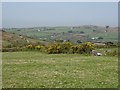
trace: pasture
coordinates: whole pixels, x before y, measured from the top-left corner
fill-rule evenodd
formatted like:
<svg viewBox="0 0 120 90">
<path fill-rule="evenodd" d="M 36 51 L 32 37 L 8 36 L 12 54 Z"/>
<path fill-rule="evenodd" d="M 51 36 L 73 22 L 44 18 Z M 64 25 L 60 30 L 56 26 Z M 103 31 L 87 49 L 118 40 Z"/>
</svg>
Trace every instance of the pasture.
<svg viewBox="0 0 120 90">
<path fill-rule="evenodd" d="M 22 51 L 18 52 L 3 52 L 3 59 L 2 78 L 3 88 L 117 88 L 118 84 L 118 58 L 115 56 L 88 56 L 77 54 L 48 54 L 42 53 L 38 51 Z"/>
</svg>

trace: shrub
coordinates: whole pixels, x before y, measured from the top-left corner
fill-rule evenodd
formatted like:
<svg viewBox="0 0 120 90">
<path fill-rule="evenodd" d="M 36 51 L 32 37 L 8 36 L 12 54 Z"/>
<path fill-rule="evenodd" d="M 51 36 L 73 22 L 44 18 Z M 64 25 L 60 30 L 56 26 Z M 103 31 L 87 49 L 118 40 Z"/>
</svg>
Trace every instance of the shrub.
<svg viewBox="0 0 120 90">
<path fill-rule="evenodd" d="M 84 31 L 80 31 L 81 35 L 82 34 L 86 33 Z"/>
<path fill-rule="evenodd" d="M 93 44 L 89 42 L 86 42 L 82 44 L 84 54 L 85 53 L 90 54 L 94 48 Z"/>
<path fill-rule="evenodd" d="M 72 45 L 70 42 L 65 42 L 63 43 L 55 43 L 46 47 L 47 51 L 47 53 L 52 54 L 66 53 L 69 53 L 69 51 Z"/>
<path fill-rule="evenodd" d="M 83 43 L 79 40 L 77 40 L 76 43 L 80 44 Z"/>
<path fill-rule="evenodd" d="M 73 53 L 84 54 L 82 53 L 90 54 L 91 52 L 94 48 L 93 44 L 89 42 L 84 43 L 80 45 L 73 45 L 72 43 L 68 42 L 63 42 L 65 43 L 60 43 L 62 44 L 57 43 L 50 45 L 46 47 L 47 51 L 46 49 L 47 53 L 52 54 L 66 53 L 70 53 L 75 54 Z"/>
<path fill-rule="evenodd" d="M 60 44 L 56 43 L 53 44 L 46 47 L 47 51 L 47 53 L 52 54 L 56 54 L 61 53 L 61 48 Z"/>
<path fill-rule="evenodd" d="M 103 37 L 98 37 L 98 39 L 103 39 Z"/>
<path fill-rule="evenodd" d="M 30 44 L 25 47 L 28 49 L 33 49 L 33 46 L 34 45 Z"/>
<path fill-rule="evenodd" d="M 73 33 L 73 31 L 71 30 L 69 31 L 67 32 L 69 33 Z"/>
<path fill-rule="evenodd" d="M 61 44 L 61 52 L 64 53 L 70 53 L 70 48 L 71 50 L 72 43 L 68 42 L 65 42 Z"/>
<path fill-rule="evenodd" d="M 35 45 L 35 49 L 40 50 L 41 48 L 40 44 L 39 46 L 38 44 L 36 47 Z"/>
<path fill-rule="evenodd" d="M 83 45 L 78 45 L 78 48 L 77 53 L 79 54 L 83 54 L 84 53 L 83 49 Z"/>
<path fill-rule="evenodd" d="M 66 53 L 70 53 L 75 54 L 73 53 L 84 54 L 82 53 L 86 54 L 90 54 L 94 48 L 93 44 L 89 42 L 85 42 L 85 43 L 79 45 L 75 45 L 69 42 L 64 42 L 62 43 L 54 43 L 50 45 L 47 46 L 35 45 L 30 44 L 26 46 L 27 50 L 29 49 L 32 50 L 39 50 L 43 52 L 47 52 L 49 54 L 55 54 L 64 53 L 62 54 Z"/>
<path fill-rule="evenodd" d="M 83 53 L 83 49 L 82 45 L 73 45 L 71 48 L 72 53 L 74 54 L 75 53 L 82 54 Z"/>
</svg>

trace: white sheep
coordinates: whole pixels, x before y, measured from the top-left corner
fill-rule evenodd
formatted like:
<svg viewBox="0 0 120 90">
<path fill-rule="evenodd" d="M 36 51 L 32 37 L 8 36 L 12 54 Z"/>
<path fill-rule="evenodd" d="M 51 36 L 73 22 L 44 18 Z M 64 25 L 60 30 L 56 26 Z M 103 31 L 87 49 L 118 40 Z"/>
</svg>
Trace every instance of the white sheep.
<svg viewBox="0 0 120 90">
<path fill-rule="evenodd" d="M 97 53 L 97 56 L 102 56 L 102 53 Z"/>
</svg>

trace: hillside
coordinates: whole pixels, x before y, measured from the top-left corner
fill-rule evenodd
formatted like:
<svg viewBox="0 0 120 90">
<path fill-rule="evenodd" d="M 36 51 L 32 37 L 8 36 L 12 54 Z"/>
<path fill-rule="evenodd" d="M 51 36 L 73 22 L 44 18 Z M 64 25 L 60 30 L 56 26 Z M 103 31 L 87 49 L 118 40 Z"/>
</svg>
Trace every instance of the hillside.
<svg viewBox="0 0 120 90">
<path fill-rule="evenodd" d="M 42 41 L 52 42 L 56 40 L 68 40 L 74 43 L 77 43 L 77 41 L 83 41 L 81 42 L 88 41 L 102 41 L 100 42 L 107 41 L 117 41 L 118 39 L 118 30 L 117 28 L 109 27 L 109 28 L 97 26 L 87 25 L 83 25 L 85 26 L 70 26 L 48 27 L 41 27 L 25 28 L 13 28 L 5 29 L 5 31 L 17 34 L 18 35 L 24 35 L 24 36 L 36 39 Z"/>
<path fill-rule="evenodd" d="M 2 47 L 5 48 L 18 47 L 20 47 L 30 43 L 37 43 L 38 41 L 27 37 L 22 35 L 17 35 L 17 34 L 4 31 L 0 31 L 1 34 L 2 32 Z"/>
</svg>

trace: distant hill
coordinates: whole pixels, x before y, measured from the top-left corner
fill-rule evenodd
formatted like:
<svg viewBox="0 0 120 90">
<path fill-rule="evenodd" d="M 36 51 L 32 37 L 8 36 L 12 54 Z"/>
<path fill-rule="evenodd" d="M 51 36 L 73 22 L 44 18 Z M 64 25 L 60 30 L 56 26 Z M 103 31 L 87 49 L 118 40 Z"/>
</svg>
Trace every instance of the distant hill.
<svg viewBox="0 0 120 90">
<path fill-rule="evenodd" d="M 48 42 L 52 42 L 56 40 L 68 40 L 74 43 L 76 43 L 78 41 L 102 41 L 100 42 L 109 41 L 118 41 L 118 31 L 117 27 L 108 27 L 108 28 L 100 26 L 88 25 L 85 25 L 81 26 L 66 26 L 50 27 L 41 27 L 25 28 L 6 28 L 5 30 L 6 32 L 15 33 L 16 35 L 20 35 L 25 36 L 29 38 L 35 39 L 39 41 Z"/>
</svg>

